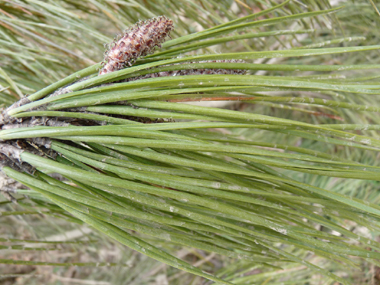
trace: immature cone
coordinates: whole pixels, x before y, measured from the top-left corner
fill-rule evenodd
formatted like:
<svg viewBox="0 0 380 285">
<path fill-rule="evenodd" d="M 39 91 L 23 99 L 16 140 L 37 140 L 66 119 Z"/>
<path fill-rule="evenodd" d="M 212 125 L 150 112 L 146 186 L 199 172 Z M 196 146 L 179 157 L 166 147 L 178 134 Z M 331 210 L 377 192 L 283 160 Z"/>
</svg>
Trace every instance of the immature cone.
<svg viewBox="0 0 380 285">
<path fill-rule="evenodd" d="M 137 23 L 129 29 L 125 31 L 124 35 L 112 46 L 105 56 L 105 64 L 98 74 L 100 75 L 119 70 L 124 68 L 128 65 L 131 65 L 138 58 L 153 52 L 155 46 L 159 46 L 165 39 L 173 29 L 173 21 L 164 16 L 160 16 L 146 21 Z"/>
</svg>

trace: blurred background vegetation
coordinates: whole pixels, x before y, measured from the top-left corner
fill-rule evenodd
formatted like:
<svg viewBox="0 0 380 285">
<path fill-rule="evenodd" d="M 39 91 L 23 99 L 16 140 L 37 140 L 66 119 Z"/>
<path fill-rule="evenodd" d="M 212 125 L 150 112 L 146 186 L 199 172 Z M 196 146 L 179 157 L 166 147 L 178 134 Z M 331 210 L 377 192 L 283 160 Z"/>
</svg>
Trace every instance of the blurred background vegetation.
<svg viewBox="0 0 380 285">
<path fill-rule="evenodd" d="M 29 95 L 73 73 L 103 60 L 104 44 L 111 42 L 114 36 L 138 21 L 164 15 L 175 22 L 175 30 L 170 37 L 174 39 L 211 28 L 270 8 L 285 2 L 280 0 L 197 0 L 193 1 L 177 0 L 88 0 L 84 1 L 66 0 L 0 0 L 0 102 L 4 108 L 25 95 Z M 176 284 L 212 284 L 208 280 L 166 265 L 134 251 L 91 228 L 58 207 L 30 196 L 17 195 L 17 205 L 0 196 L 0 284 Z M 305 48 L 348 47 L 364 47 L 378 44 L 380 19 L 378 4 L 373 0 L 322 1 L 306 0 L 298 1 L 294 0 L 271 12 L 257 17 L 255 21 L 325 10 L 345 5 L 342 9 L 329 14 L 278 22 L 239 32 L 240 38 L 195 50 L 185 50 L 189 55 L 233 53 L 261 51 L 301 50 Z M 376 95 L 318 89 L 289 90 L 278 88 L 271 91 L 272 98 L 258 96 L 262 90 L 251 94 L 257 98 L 249 101 L 241 100 L 223 101 L 222 108 L 272 116 L 312 124 L 339 125 L 339 129 L 379 140 L 380 104 Z M 178 245 L 142 235 L 144 240 L 200 268 L 234 284 L 338 284 L 338 282 L 299 263 L 260 263 L 236 259 L 197 249 Z M 249 70 L 248 74 L 259 76 L 279 76 L 291 82 L 298 75 L 306 82 L 316 80 L 320 83 L 333 84 L 338 82 L 351 88 L 364 83 L 377 91 L 379 73 L 364 65 L 380 63 L 380 50 L 374 49 L 363 52 L 351 53 L 340 52 L 316 56 L 263 58 L 254 60 L 255 64 L 272 64 L 274 69 Z M 358 162 L 375 167 L 380 165 L 378 147 L 358 146 L 354 147 L 328 139 L 323 135 L 314 136 L 298 130 L 276 130 L 241 128 L 216 128 L 211 131 L 215 139 L 220 133 L 220 140 L 237 138 L 268 150 L 293 153 L 292 147 L 312 150 L 348 161 Z M 273 169 L 292 179 L 378 205 L 380 201 L 380 179 L 353 179 L 311 170 L 273 164 Z M 347 267 L 347 260 L 331 261 L 297 246 L 287 246 L 286 250 L 294 256 L 321 267 L 354 284 L 380 284 L 380 263 L 368 258 L 351 257 L 351 267 Z M 361 237 L 380 242 L 379 217 L 360 212 L 352 222 L 349 211 L 339 218 L 333 215 L 335 204 L 329 204 L 329 209 L 321 215 Z M 286 70 L 276 68 L 276 64 L 307 65 L 363 65 L 363 69 L 331 70 Z M 370 112 L 355 107 L 341 108 L 345 103 L 377 108 Z M 287 101 L 289 97 L 310 98 L 322 101 Z M 322 225 L 312 225 L 323 233 L 332 232 Z M 257 38 L 252 34 L 268 33 Z M 275 31 L 288 31 L 276 36 Z M 181 134 L 194 135 L 190 130 Z"/>
</svg>

